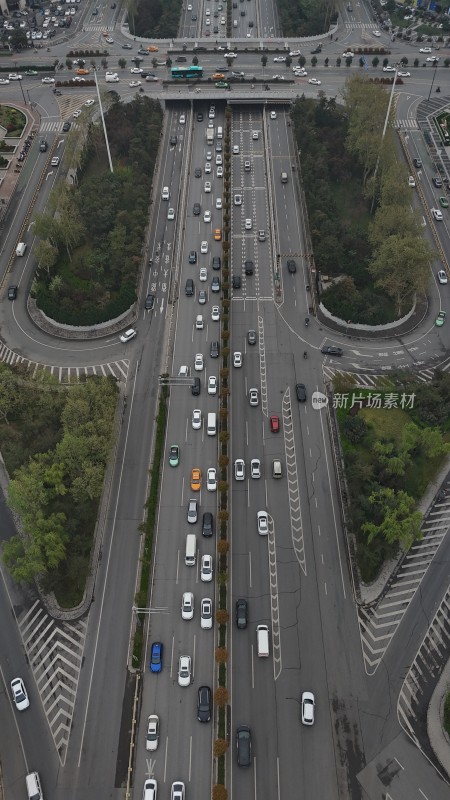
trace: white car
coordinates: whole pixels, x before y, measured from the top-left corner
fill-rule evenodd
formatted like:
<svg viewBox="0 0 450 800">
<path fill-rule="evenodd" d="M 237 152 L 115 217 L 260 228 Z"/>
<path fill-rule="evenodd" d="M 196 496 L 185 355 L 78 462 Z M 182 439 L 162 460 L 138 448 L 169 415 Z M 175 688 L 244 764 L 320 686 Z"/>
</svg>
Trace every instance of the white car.
<svg viewBox="0 0 450 800">
<path fill-rule="evenodd" d="M 56 156 L 51 159 L 51 166 L 57 167 L 58 166 L 60 161 L 59 157 L 56 157 Z"/>
<path fill-rule="evenodd" d="M 211 582 L 213 575 L 213 560 L 211 555 L 203 555 L 201 561 L 201 566 L 200 575 L 201 581 L 206 582 Z"/>
<path fill-rule="evenodd" d="M 429 57 L 427 57 L 426 60 L 427 62 L 431 62 L 435 63 L 439 61 L 439 57 L 433 56 Z"/>
<path fill-rule="evenodd" d="M 204 169 L 204 170 L 206 174 L 210 174 L 211 172 L 211 164 L 210 162 L 206 162 Z"/>
<path fill-rule="evenodd" d="M 223 159 L 221 153 L 217 153 L 215 161 L 216 165 L 222 165 L 223 163 Z"/>
<path fill-rule="evenodd" d="M 22 80 L 22 75 L 17 73 L 10 73 L 9 76 L 8 75 L 10 81 L 13 80 Z"/>
<path fill-rule="evenodd" d="M 220 311 L 219 306 L 214 305 L 216 306 L 212 306 L 211 313 L 211 317 L 212 321 L 220 321 Z"/>
<path fill-rule="evenodd" d="M 275 120 L 277 119 L 277 115 L 275 111 L 271 111 L 270 114 L 270 119 Z"/>
<path fill-rule="evenodd" d="M 129 341 L 137 335 L 137 331 L 134 329 L 130 328 L 123 334 L 119 337 L 121 342 L 125 343 Z"/>
<path fill-rule="evenodd" d="M 251 478 L 254 479 L 259 479 L 261 476 L 261 464 L 259 459 L 252 459 L 251 462 L 250 466 L 250 470 Z"/>
<path fill-rule="evenodd" d="M 245 478 L 245 463 L 243 459 L 236 459 L 235 461 L 234 470 L 235 476 L 235 480 L 239 481 L 243 481 Z"/>
<path fill-rule="evenodd" d="M 302 723 L 305 725 L 314 725 L 314 717 L 315 701 L 313 693 L 309 692 L 303 692 L 301 700 L 301 709 Z"/>
<path fill-rule="evenodd" d="M 238 194 L 235 194 L 234 197 L 234 205 L 237 206 L 241 206 L 242 204 L 242 195 Z"/>
<path fill-rule="evenodd" d="M 200 250 L 201 254 L 207 254 L 208 252 L 208 242 L 206 241 L 202 241 L 201 243 Z"/>
<path fill-rule="evenodd" d="M 201 601 L 201 608 L 200 623 L 202 629 L 212 629 L 213 625 L 213 611 L 212 600 L 208 598 L 203 598 Z"/>
<path fill-rule="evenodd" d="M 153 751 L 157 749 L 159 740 L 159 717 L 153 714 L 148 717 L 147 731 L 146 740 L 146 750 Z"/>
<path fill-rule="evenodd" d="M 259 396 L 258 389 L 256 388 L 252 388 L 250 389 L 249 390 L 249 402 L 251 406 L 258 406 L 259 404 Z"/>
<path fill-rule="evenodd" d="M 174 220 L 175 218 L 175 211 L 173 208 L 169 208 L 168 210 L 167 219 L 170 220 Z"/>
<path fill-rule="evenodd" d="M 403 77 L 410 77 L 410 72 L 406 71 L 398 71 L 397 74 L 398 76 Z"/>
<path fill-rule="evenodd" d="M 202 371 L 204 367 L 204 364 L 203 355 L 199 353 L 195 355 L 194 369 L 197 371 Z"/>
<path fill-rule="evenodd" d="M 27 709 L 30 705 L 28 696 L 23 680 L 20 678 L 14 678 L 11 682 L 11 688 L 13 700 L 17 709 L 21 711 Z"/>
<path fill-rule="evenodd" d="M 408 179 L 408 186 L 412 188 L 415 188 L 416 186 L 416 182 L 414 177 L 413 176 L 409 176 Z"/>
<path fill-rule="evenodd" d="M 216 395 L 217 393 L 217 377 L 215 376 L 210 376 L 208 379 L 208 384 L 207 389 L 208 395 Z"/>
<path fill-rule="evenodd" d="M 268 515 L 266 511 L 257 511 L 257 522 L 258 534 L 263 535 L 268 535 Z"/>
<path fill-rule="evenodd" d="M 134 67 L 130 69 L 130 73 L 133 74 L 140 74 L 143 72 L 142 68 L 136 67 Z"/>
<path fill-rule="evenodd" d="M 177 781 L 172 783 L 171 792 L 171 800 L 185 800 L 185 785 L 182 781 Z"/>
<path fill-rule="evenodd" d="M 206 154 L 206 159 L 207 161 L 211 161 L 212 159 L 212 153 L 211 151 L 207 151 Z"/>
<path fill-rule="evenodd" d="M 206 183 L 205 181 L 204 189 L 205 193 L 210 193 L 211 191 L 211 182 L 207 181 Z"/>
<path fill-rule="evenodd" d="M 294 70 L 293 71 L 296 77 L 307 77 L 308 74 L 306 70 L 304 69 L 298 68 L 294 68 Z"/>
<path fill-rule="evenodd" d="M 89 107 L 93 105 L 95 101 L 93 99 L 89 99 L 83 104 L 87 107 Z"/>
<path fill-rule="evenodd" d="M 214 468 L 208 468 L 207 473 L 207 491 L 216 491 L 217 489 L 216 469 Z"/>
<path fill-rule="evenodd" d="M 380 37 L 381 35 L 380 31 L 379 30 L 376 30 L 372 31 L 372 34 L 376 37 Z"/>
<path fill-rule="evenodd" d="M 6 85 L 10 83 L 9 79 L 5 78 L 0 78 L 0 85 Z"/>
<path fill-rule="evenodd" d="M 422 53 L 430 53 L 432 52 L 430 47 L 423 47 L 425 48 L 420 48 L 419 52 Z"/>
<path fill-rule="evenodd" d="M 216 173 L 217 178 L 222 178 L 223 176 L 223 168 L 222 166 L 218 166 L 216 172 Z"/>
<path fill-rule="evenodd" d="M 78 110 L 76 110 L 73 114 L 73 116 L 75 119 L 79 117 L 81 114 L 82 113 L 80 109 Z"/>
<path fill-rule="evenodd" d="M 274 63 L 285 63 L 286 59 L 286 57 L 284 56 L 277 56 L 273 58 Z"/>
<path fill-rule="evenodd" d="M 137 80 L 134 80 L 128 83 L 131 88 L 135 88 L 141 86 L 141 81 Z"/>
<path fill-rule="evenodd" d="M 252 133 L 252 139 L 254 140 L 258 140 L 259 138 L 259 131 L 255 130 Z"/>
<path fill-rule="evenodd" d="M 289 56 L 292 57 L 296 57 L 301 55 L 301 51 L 299 50 L 293 50 L 289 52 Z"/>
<path fill-rule="evenodd" d="M 238 144 L 234 144 L 236 145 L 233 145 L 233 151 L 232 151 L 235 155 L 239 154 L 240 150 L 240 148 Z"/>
<path fill-rule="evenodd" d="M 207 268 L 203 267 L 201 267 L 199 273 L 199 280 L 202 282 L 206 282 L 207 280 Z"/>
<path fill-rule="evenodd" d="M 210 223 L 211 221 L 211 211 L 209 210 L 205 210 L 204 213 L 204 222 L 206 223 Z"/>
<path fill-rule="evenodd" d="M 200 409 L 194 409 L 192 413 L 192 428 L 197 430 L 202 428 L 202 413 Z"/>
<path fill-rule="evenodd" d="M 308 82 L 310 83 L 308 84 L 321 85 L 321 81 L 319 79 L 315 78 L 310 78 Z"/>
<path fill-rule="evenodd" d="M 444 285 L 448 283 L 448 278 L 446 273 L 444 270 L 440 270 L 439 272 L 438 270 L 437 276 L 439 283 Z"/>
<path fill-rule="evenodd" d="M 235 351 L 233 355 L 233 366 L 237 368 L 242 367 L 243 360 L 241 351 Z"/>
<path fill-rule="evenodd" d="M 179 118 L 179 123 L 181 124 L 185 124 L 186 120 L 185 114 L 181 114 Z"/>
<path fill-rule="evenodd" d="M 183 620 L 189 620 L 193 619 L 194 613 L 194 597 L 193 593 L 188 591 L 183 593 L 182 598 L 181 615 Z"/>
<path fill-rule="evenodd" d="M 224 55 L 224 58 L 233 58 L 233 59 L 237 57 L 237 54 L 233 52 L 226 52 L 222 55 Z"/>
<path fill-rule="evenodd" d="M 196 316 L 195 325 L 195 329 L 198 330 L 203 330 L 204 326 L 204 323 L 202 315 L 198 315 Z"/>
<path fill-rule="evenodd" d="M 352 58 L 354 57 L 354 53 L 351 51 L 348 51 L 344 52 L 342 57 L 345 58 Z"/>
<path fill-rule="evenodd" d="M 144 784 L 142 800 L 156 800 L 157 796 L 157 783 L 156 779 L 147 779 Z"/>
<path fill-rule="evenodd" d="M 216 209 L 221 210 L 222 210 L 223 206 L 223 202 L 221 197 L 217 197 L 216 200 L 215 205 Z"/>
<path fill-rule="evenodd" d="M 251 230 L 252 228 L 252 221 L 250 218 L 246 218 L 245 221 L 245 230 Z"/>
<path fill-rule="evenodd" d="M 179 662 L 178 677 L 178 685 L 184 687 L 189 686 L 191 682 L 191 656 L 180 656 Z"/>
<path fill-rule="evenodd" d="M 396 70 L 396 68 L 388 65 L 388 66 L 383 67 L 383 72 L 395 72 Z"/>
<path fill-rule="evenodd" d="M 46 77 L 42 78 L 42 83 L 45 84 L 51 84 L 55 83 L 55 79 L 50 77 Z"/>
<path fill-rule="evenodd" d="M 105 37 L 105 41 L 109 44 L 115 43 L 114 42 L 114 41 L 111 37 L 107 36 L 109 37 Z"/>
<path fill-rule="evenodd" d="M 187 10 L 190 11 L 192 11 L 192 4 L 188 4 L 187 6 Z"/>
<path fill-rule="evenodd" d="M 432 215 L 433 215 L 435 220 L 440 221 L 444 220 L 443 219 L 443 216 L 441 211 L 439 209 L 433 208 L 431 210 Z"/>
</svg>

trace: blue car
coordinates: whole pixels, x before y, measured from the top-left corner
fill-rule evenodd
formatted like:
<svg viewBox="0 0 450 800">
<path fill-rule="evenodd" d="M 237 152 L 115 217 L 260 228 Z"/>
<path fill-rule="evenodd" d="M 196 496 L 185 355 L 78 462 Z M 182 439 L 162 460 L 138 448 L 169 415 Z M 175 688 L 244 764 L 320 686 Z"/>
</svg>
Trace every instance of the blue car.
<svg viewBox="0 0 450 800">
<path fill-rule="evenodd" d="M 160 642 L 154 642 L 151 648 L 150 671 L 153 673 L 158 673 L 162 671 L 162 662 L 163 644 Z"/>
</svg>

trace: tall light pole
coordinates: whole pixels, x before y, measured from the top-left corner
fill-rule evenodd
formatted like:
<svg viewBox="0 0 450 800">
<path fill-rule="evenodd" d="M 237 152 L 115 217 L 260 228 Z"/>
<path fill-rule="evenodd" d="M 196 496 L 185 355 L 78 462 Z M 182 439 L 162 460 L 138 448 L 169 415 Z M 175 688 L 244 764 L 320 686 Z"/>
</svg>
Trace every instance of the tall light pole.
<svg viewBox="0 0 450 800">
<path fill-rule="evenodd" d="M 432 82 L 431 82 L 429 94 L 427 99 L 429 102 L 431 94 L 435 79 L 438 65 L 438 61 L 435 56 L 434 61 L 434 72 Z"/>
<path fill-rule="evenodd" d="M 394 78 L 390 94 L 389 99 L 384 125 L 381 138 L 380 148 L 379 149 L 373 178 L 374 182 L 374 187 L 372 203 L 371 208 L 371 214 L 373 211 L 375 201 L 376 183 L 376 177 L 379 165 L 380 157 L 381 150 L 386 132 L 390 113 L 397 76 L 398 70 L 398 64 L 396 64 Z"/>
<path fill-rule="evenodd" d="M 94 71 L 94 76 L 97 93 L 99 103 L 100 111 L 104 133 L 107 152 L 108 156 L 110 170 L 113 174 L 113 167 L 108 138 L 106 128 L 101 100 L 100 92 L 97 77 L 96 71 Z"/>
</svg>

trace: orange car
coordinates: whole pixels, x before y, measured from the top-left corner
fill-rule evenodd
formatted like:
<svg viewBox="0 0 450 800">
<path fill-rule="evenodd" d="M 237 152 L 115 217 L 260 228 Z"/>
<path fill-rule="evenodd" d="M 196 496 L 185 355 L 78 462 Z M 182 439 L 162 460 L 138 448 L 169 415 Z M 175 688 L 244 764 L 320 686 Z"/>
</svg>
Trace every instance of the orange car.
<svg viewBox="0 0 450 800">
<path fill-rule="evenodd" d="M 222 80 L 226 77 L 225 76 L 223 73 L 217 72 L 212 75 L 212 79 L 215 80 Z"/>
<path fill-rule="evenodd" d="M 160 49 L 156 46 L 150 45 L 152 46 L 148 46 L 148 49 L 147 47 L 148 52 L 158 52 L 159 50 Z"/>
<path fill-rule="evenodd" d="M 77 75 L 88 75 L 89 73 L 89 69 L 79 68 L 76 72 Z"/>
<path fill-rule="evenodd" d="M 214 232 L 214 240 L 217 241 L 221 241 L 222 237 L 222 233 L 221 229 L 215 229 Z"/>
<path fill-rule="evenodd" d="M 191 489 L 194 491 L 198 491 L 201 489 L 202 475 L 200 468 L 193 468 L 191 472 Z"/>
</svg>

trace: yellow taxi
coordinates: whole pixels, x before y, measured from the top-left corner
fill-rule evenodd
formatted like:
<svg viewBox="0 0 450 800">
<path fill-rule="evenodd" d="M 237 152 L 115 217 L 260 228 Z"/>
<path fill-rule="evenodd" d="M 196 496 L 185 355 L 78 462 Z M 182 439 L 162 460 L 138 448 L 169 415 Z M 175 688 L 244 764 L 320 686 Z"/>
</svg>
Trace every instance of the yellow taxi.
<svg viewBox="0 0 450 800">
<path fill-rule="evenodd" d="M 214 230 L 214 240 L 217 241 L 221 241 L 222 237 L 222 232 L 220 228 Z"/>
<path fill-rule="evenodd" d="M 194 491 L 198 491 L 201 489 L 202 475 L 200 468 L 193 468 L 191 472 L 191 489 Z"/>
<path fill-rule="evenodd" d="M 212 79 L 215 80 L 222 80 L 226 77 L 225 76 L 223 73 L 217 72 L 212 75 Z"/>
<path fill-rule="evenodd" d="M 79 75 L 88 75 L 89 73 L 89 69 L 80 68 L 76 70 L 76 74 Z"/>
<path fill-rule="evenodd" d="M 159 50 L 160 49 L 156 46 L 150 45 L 152 46 L 148 46 L 148 49 L 147 47 L 148 52 L 158 52 Z"/>
</svg>

